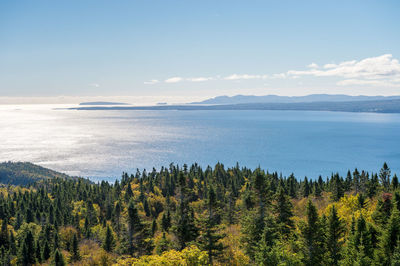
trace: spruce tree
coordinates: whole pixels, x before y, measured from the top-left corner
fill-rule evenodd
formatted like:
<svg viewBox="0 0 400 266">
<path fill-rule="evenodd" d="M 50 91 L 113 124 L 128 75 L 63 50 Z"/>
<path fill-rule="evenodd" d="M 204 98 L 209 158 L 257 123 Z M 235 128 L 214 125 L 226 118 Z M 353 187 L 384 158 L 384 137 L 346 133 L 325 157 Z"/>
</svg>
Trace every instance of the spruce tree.
<svg viewBox="0 0 400 266">
<path fill-rule="evenodd" d="M 130 254 L 135 255 L 135 254 L 139 255 L 147 254 L 152 248 L 152 242 L 147 242 L 146 240 L 150 235 L 149 231 L 145 224 L 143 224 L 133 201 L 134 200 L 130 200 L 128 207 L 128 250 Z"/>
<path fill-rule="evenodd" d="M 80 260 L 79 243 L 78 238 L 76 232 L 73 237 L 71 252 L 72 253 L 70 259 L 71 262 L 79 261 Z"/>
<path fill-rule="evenodd" d="M 331 182 L 332 200 L 337 201 L 342 197 L 343 197 L 344 193 L 342 181 L 339 176 L 339 174 L 335 174 L 332 178 Z"/>
<path fill-rule="evenodd" d="M 188 243 L 195 240 L 198 235 L 198 229 L 195 224 L 195 220 L 193 211 L 190 207 L 188 201 L 187 192 L 186 179 L 182 172 L 180 172 L 178 177 L 178 181 L 180 189 L 180 200 L 176 216 L 175 235 L 177 236 L 178 240 L 179 247 L 181 250 L 185 248 Z"/>
<path fill-rule="evenodd" d="M 32 232 L 28 230 L 25 234 L 25 237 L 21 245 L 20 251 L 18 255 L 18 264 L 21 265 L 31 265 L 35 263 L 36 262 L 35 253 L 35 249 L 34 238 Z"/>
<path fill-rule="evenodd" d="M 387 164 L 386 165 L 386 161 L 383 165 L 383 166 L 380 171 L 379 176 L 381 180 L 381 182 L 384 188 L 384 191 L 387 192 L 389 190 L 390 180 L 391 171 Z"/>
<path fill-rule="evenodd" d="M 9 247 L 9 236 L 8 232 L 7 221 L 8 219 L 5 217 L 2 222 L 2 224 L 0 234 L 0 247 L 4 247 L 4 249 L 8 249 Z"/>
<path fill-rule="evenodd" d="M 283 188 L 279 186 L 278 191 L 276 197 L 276 202 L 274 205 L 274 212 L 276 216 L 276 222 L 282 235 L 287 236 L 288 236 L 293 229 L 294 227 L 294 223 L 292 219 L 293 215 L 292 209 L 293 209 L 292 203 L 290 201 L 288 197 L 285 193 Z"/>
<path fill-rule="evenodd" d="M 341 259 L 341 251 L 343 243 L 341 239 L 343 238 L 345 232 L 345 228 L 342 222 L 339 218 L 334 204 L 330 211 L 328 216 L 327 227 L 327 240 L 326 238 L 327 249 L 329 253 L 330 261 L 333 265 L 337 265 Z"/>
<path fill-rule="evenodd" d="M 324 242 L 322 229 L 317 211 L 311 200 L 309 200 L 307 204 L 306 213 L 306 223 L 303 224 L 300 230 L 302 238 L 302 246 L 303 264 L 313 266 L 323 264 L 324 258 L 325 257 L 324 250 Z"/>
<path fill-rule="evenodd" d="M 47 240 L 45 240 L 44 243 L 42 254 L 42 259 L 43 261 L 47 261 L 50 258 L 51 254 L 51 250 L 49 244 Z"/>
<path fill-rule="evenodd" d="M 307 177 L 304 178 L 303 189 L 303 197 L 307 198 L 309 196 L 310 192 L 310 188 L 309 184 L 308 179 Z"/>
<path fill-rule="evenodd" d="M 200 240 L 200 246 L 203 250 L 207 251 L 209 264 L 213 265 L 214 258 L 220 256 L 224 248 L 223 244 L 219 241 L 225 236 L 222 234 L 218 233 L 219 229 L 218 222 L 215 215 L 217 204 L 216 195 L 214 190 L 211 185 L 208 190 L 207 206 L 208 212 L 208 217 L 203 221 L 205 225 L 204 231 L 201 236 L 199 240 Z"/>
<path fill-rule="evenodd" d="M 108 252 L 112 252 L 113 248 L 114 250 L 115 243 L 113 234 L 109 225 L 107 225 L 106 234 L 105 241 L 104 239 L 103 245 L 103 249 Z"/>
<path fill-rule="evenodd" d="M 392 187 L 395 191 L 399 186 L 399 182 L 398 178 L 396 174 L 395 173 L 392 179 Z"/>
<path fill-rule="evenodd" d="M 382 239 L 381 241 L 382 245 L 382 249 L 384 253 L 384 257 L 386 258 L 388 264 L 392 263 L 391 262 L 390 259 L 392 256 L 398 243 L 398 240 L 400 236 L 400 214 L 399 210 L 396 209 L 398 208 L 394 208 L 386 226 L 386 228 L 383 234 L 382 235 Z"/>
<path fill-rule="evenodd" d="M 53 265 L 56 266 L 64 266 L 66 265 L 62 254 L 57 248 L 55 252 L 54 251 L 53 260 Z"/>
</svg>

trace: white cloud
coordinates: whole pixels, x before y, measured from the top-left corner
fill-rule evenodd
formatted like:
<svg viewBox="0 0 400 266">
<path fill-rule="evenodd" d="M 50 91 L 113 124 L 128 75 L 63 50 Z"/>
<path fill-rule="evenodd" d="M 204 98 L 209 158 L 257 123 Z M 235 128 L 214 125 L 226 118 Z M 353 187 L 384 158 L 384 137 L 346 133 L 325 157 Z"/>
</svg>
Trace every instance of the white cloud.
<svg viewBox="0 0 400 266">
<path fill-rule="evenodd" d="M 281 79 L 286 77 L 286 74 L 284 73 L 280 73 L 276 74 L 273 74 L 271 78 L 276 79 Z"/>
<path fill-rule="evenodd" d="M 389 81 L 383 80 L 372 80 L 354 79 L 348 79 L 337 82 L 336 84 L 340 86 L 357 85 L 368 85 L 372 86 L 391 87 L 400 87 L 400 84 L 397 84 Z"/>
<path fill-rule="evenodd" d="M 206 81 L 213 80 L 215 79 L 211 77 L 196 77 L 194 78 L 187 78 L 186 81 L 197 82 L 202 82 Z"/>
<path fill-rule="evenodd" d="M 150 85 L 151 85 L 159 83 L 159 81 L 155 79 L 152 80 L 143 82 L 145 83 L 143 84 Z"/>
<path fill-rule="evenodd" d="M 223 79 L 226 80 L 238 80 L 245 79 L 243 80 L 254 79 L 264 79 L 268 78 L 268 75 L 258 75 L 240 74 L 232 74 L 232 75 L 224 77 Z"/>
<path fill-rule="evenodd" d="M 330 63 L 319 66 L 315 63 L 309 64 L 305 70 L 290 70 L 284 73 L 268 74 L 233 74 L 225 76 L 218 75 L 211 77 L 195 77 L 187 78 L 176 76 L 164 80 L 165 83 L 192 82 L 203 82 L 215 80 L 233 81 L 242 80 L 250 80 L 281 79 L 287 78 L 292 79 L 298 79 L 305 76 L 318 77 L 331 77 L 341 79 L 335 83 L 339 86 L 357 85 L 372 86 L 395 87 L 400 87 L 400 65 L 399 60 L 395 59 L 391 54 L 385 54 L 380 56 L 367 58 L 360 60 L 356 60 L 344 61 L 340 63 Z M 144 83 L 147 84 L 156 84 L 159 80 L 152 80 Z"/>
<path fill-rule="evenodd" d="M 291 70 L 286 73 L 289 75 L 298 75 L 296 76 L 308 75 L 320 77 L 335 77 L 352 78 L 375 79 L 381 79 L 393 77 L 400 76 L 400 64 L 398 60 L 393 58 L 391 54 L 386 54 L 381 56 L 368 58 L 358 61 L 354 60 L 350 61 L 346 61 L 339 64 L 328 64 L 324 65 L 324 69 L 315 69 L 300 71 L 295 70 Z"/>
<path fill-rule="evenodd" d="M 92 83 L 90 84 L 89 85 L 89 86 L 97 88 L 101 86 L 100 85 L 96 83 Z"/>
<path fill-rule="evenodd" d="M 318 65 L 316 63 L 312 63 L 307 66 L 310 68 L 318 68 Z"/>
<path fill-rule="evenodd" d="M 181 77 L 172 77 L 167 79 L 166 78 L 165 83 L 177 83 L 183 81 L 183 78 Z"/>
</svg>

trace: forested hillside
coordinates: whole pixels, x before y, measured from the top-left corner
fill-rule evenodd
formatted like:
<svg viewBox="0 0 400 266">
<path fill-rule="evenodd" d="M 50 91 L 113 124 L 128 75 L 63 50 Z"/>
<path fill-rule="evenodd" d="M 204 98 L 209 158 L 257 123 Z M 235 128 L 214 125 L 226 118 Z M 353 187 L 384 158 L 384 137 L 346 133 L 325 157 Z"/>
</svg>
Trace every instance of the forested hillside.
<svg viewBox="0 0 400 266">
<path fill-rule="evenodd" d="M 400 265 L 400 194 L 398 178 L 390 170 L 386 163 L 376 174 L 352 169 L 344 178 L 335 173 L 328 178 L 320 177 L 316 180 L 298 179 L 292 175 L 285 177 L 259 169 L 253 170 L 237 166 L 227 169 L 221 164 L 203 169 L 197 165 L 179 167 L 171 164 L 168 168 L 122 175 L 121 179 L 113 184 L 106 183 L 92 184 L 83 179 L 66 179 L 60 178 L 46 179 L 26 187 L 8 185 L 0 188 L 0 265 L 178 265 Z"/>
<path fill-rule="evenodd" d="M 0 183 L 4 184 L 19 185 L 26 185 L 42 180 L 56 178 L 72 178 L 64 174 L 27 162 L 4 162 L 0 164 Z"/>
</svg>

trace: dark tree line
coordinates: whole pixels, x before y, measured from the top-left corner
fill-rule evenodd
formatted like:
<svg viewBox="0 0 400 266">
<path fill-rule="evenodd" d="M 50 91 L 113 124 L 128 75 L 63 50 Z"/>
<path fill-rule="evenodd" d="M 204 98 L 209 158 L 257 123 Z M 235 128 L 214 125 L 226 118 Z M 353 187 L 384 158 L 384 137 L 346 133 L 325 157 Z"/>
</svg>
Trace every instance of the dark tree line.
<svg viewBox="0 0 400 266">
<path fill-rule="evenodd" d="M 0 204 L 0 265 L 30 265 L 51 261 L 57 266 L 81 260 L 79 244 L 88 239 L 98 244 L 108 253 L 138 257 L 172 249 L 181 250 L 190 245 L 195 245 L 207 252 L 209 264 L 226 263 L 222 255 L 227 246 L 220 241 L 226 237 L 225 227 L 240 225 L 242 248 L 253 264 L 268 265 L 332 265 L 400 265 L 400 201 L 399 182 L 396 175 L 392 176 L 386 162 L 378 174 L 356 170 L 347 172 L 346 178 L 334 173 L 329 178 L 297 179 L 293 174 L 287 177 L 258 169 L 252 170 L 238 165 L 227 169 L 219 162 L 214 168 L 208 167 L 203 169 L 197 164 L 180 167 L 172 164 L 160 170 L 144 171 L 129 175 L 125 173 L 113 185 L 106 182 L 95 184 L 83 179 L 70 180 L 56 178 L 37 182 L 28 188 L 8 186 L 1 187 Z M 372 218 L 369 222 L 363 216 L 355 217 L 349 227 L 340 217 L 334 204 L 326 214 L 320 214 L 314 203 L 327 196 L 331 202 L 338 202 L 345 194 L 357 194 L 360 208 L 366 208 L 366 202 L 373 199 L 378 200 Z M 304 217 L 295 219 L 293 203 L 308 197 Z M 69 256 L 65 257 L 61 251 L 67 251 Z"/>
</svg>

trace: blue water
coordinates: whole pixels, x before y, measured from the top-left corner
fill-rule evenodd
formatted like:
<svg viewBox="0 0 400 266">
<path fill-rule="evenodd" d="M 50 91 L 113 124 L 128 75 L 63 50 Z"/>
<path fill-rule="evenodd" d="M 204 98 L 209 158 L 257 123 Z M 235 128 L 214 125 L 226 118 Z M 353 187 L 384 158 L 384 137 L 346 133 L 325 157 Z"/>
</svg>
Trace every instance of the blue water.
<svg viewBox="0 0 400 266">
<path fill-rule="evenodd" d="M 287 175 L 293 172 L 296 176 L 313 178 L 330 175 L 334 171 L 344 175 L 348 169 L 356 168 L 377 172 L 385 160 L 394 172 L 400 173 L 400 114 L 388 114 L 290 111 L 80 111 L 40 109 L 36 110 L 3 111 L 0 120 L 0 136 L 7 141 L 0 143 L 0 160 L 31 161 L 53 169 L 76 175 L 87 176 L 94 180 L 119 178 L 123 171 L 134 172 L 136 168 L 150 170 L 154 167 L 168 166 L 172 162 L 180 164 L 197 162 L 205 167 L 220 162 L 233 167 L 238 161 L 240 165 L 254 168 L 259 166 L 270 171 L 276 171 Z"/>
</svg>

